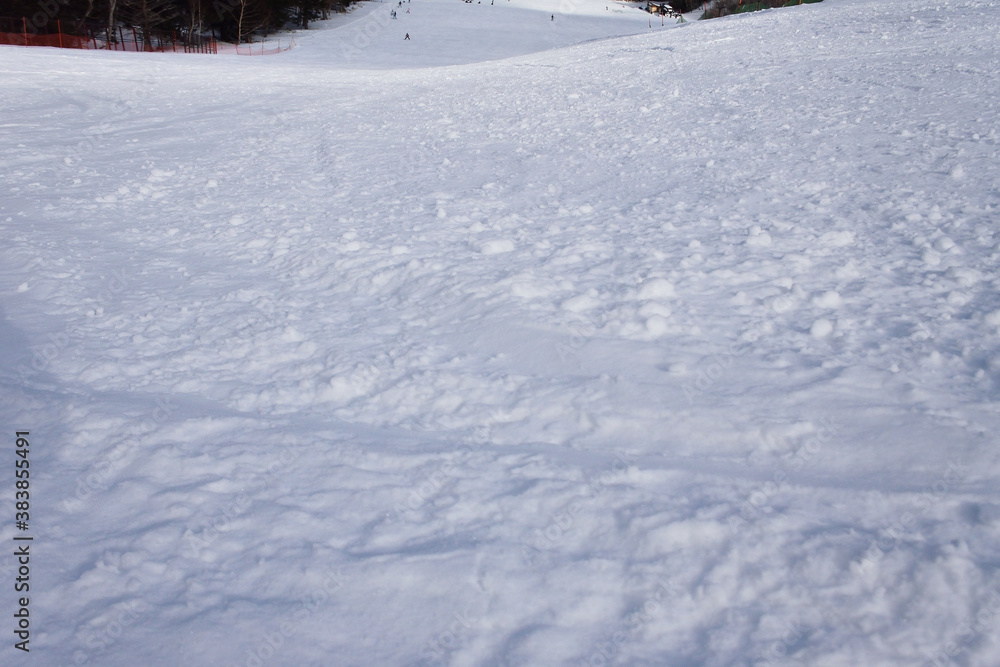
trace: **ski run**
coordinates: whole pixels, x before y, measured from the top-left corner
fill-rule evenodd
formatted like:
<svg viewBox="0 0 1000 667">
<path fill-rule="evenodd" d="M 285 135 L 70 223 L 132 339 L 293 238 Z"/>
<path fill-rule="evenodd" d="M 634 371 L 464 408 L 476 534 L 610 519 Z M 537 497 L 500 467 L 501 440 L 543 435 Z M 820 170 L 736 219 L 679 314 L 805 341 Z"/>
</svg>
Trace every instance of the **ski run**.
<svg viewBox="0 0 1000 667">
<path fill-rule="evenodd" d="M 678 24 L 604 0 L 367 3 L 295 36 L 295 49 L 268 57 L 136 54 L 0 46 L 0 422 L 3 426 L 0 664 L 15 666 L 463 666 L 1000 665 L 1000 228 L 1000 3 L 996 0 L 840 0 Z M 30 529 L 15 524 L 16 433 L 30 444 Z M 30 592 L 16 592 L 21 547 L 30 551 Z M 30 643 L 16 649 L 22 607 Z"/>
</svg>

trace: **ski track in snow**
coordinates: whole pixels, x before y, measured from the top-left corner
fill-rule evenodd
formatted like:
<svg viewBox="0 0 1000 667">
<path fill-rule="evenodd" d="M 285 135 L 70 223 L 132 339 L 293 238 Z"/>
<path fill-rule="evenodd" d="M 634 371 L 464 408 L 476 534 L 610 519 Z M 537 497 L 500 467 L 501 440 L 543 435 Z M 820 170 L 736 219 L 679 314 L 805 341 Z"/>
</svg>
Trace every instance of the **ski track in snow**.
<svg viewBox="0 0 1000 667">
<path fill-rule="evenodd" d="M 550 6 L 522 1 L 508 7 L 421 1 L 389 25 L 374 4 L 298 38 L 298 49 L 269 58 L 128 55 L 0 47 L 5 95 L 0 100 L 0 350 L 4 433 L 31 429 L 35 545 L 32 657 L 47 665 L 915 665 L 1000 663 L 997 410 L 1000 334 L 997 1 L 839 0 L 567 45 L 646 29 L 647 16 L 580 3 L 548 22 Z M 3 612 L 12 618 L 14 557 L 0 555 Z M 414 34 L 409 56 L 394 33 Z M 0 536 L 8 546 L 15 531 L 5 519 Z M 3 664 L 28 663 L 9 647 Z M 356 42 L 367 24 L 371 45 Z"/>
</svg>

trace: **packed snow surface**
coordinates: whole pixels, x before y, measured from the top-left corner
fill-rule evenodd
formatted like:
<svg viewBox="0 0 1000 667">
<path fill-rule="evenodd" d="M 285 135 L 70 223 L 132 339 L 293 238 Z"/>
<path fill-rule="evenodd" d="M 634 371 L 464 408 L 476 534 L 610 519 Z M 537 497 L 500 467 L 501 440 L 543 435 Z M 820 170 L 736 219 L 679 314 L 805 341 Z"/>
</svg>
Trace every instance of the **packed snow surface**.
<svg viewBox="0 0 1000 667">
<path fill-rule="evenodd" d="M 123 54 L 0 47 L 0 421 L 4 429 L 0 574 L 4 665 L 353 665 L 1000 665 L 1000 276 L 1000 136 L 1000 3 L 995 0 L 841 0 L 662 28 L 636 9 L 602 2 L 416 0 L 399 5 L 369 4 L 296 37 L 296 49 L 270 57 Z M 31 655 L 14 649 L 14 436 L 31 431 Z"/>
</svg>

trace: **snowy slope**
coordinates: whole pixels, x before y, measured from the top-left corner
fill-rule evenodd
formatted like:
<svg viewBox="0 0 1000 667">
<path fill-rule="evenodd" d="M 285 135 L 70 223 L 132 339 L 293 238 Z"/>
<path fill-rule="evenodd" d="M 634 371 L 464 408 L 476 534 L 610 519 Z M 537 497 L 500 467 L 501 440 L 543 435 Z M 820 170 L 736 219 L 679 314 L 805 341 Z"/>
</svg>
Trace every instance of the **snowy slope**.
<svg viewBox="0 0 1000 667">
<path fill-rule="evenodd" d="M 361 2 L 346 15 L 315 23 L 310 31 L 295 33 L 296 43 L 302 47 L 284 56 L 300 67 L 309 64 L 325 68 L 390 69 L 452 65 L 507 58 L 617 35 L 628 35 L 676 26 L 675 22 L 657 19 L 654 26 L 651 16 L 634 5 L 605 0 L 498 0 L 470 3 L 453 0 L 406 2 Z M 394 10 L 398 18 L 390 18 Z"/>
<path fill-rule="evenodd" d="M 32 431 L 32 656 L 2 646 L 2 664 L 89 665 L 996 665 L 1000 660 L 998 396 L 1000 332 L 997 0 L 843 0 L 716 20 L 526 55 L 547 46 L 536 29 L 487 45 L 488 6 L 416 1 L 411 12 L 437 13 L 460 48 L 434 50 L 412 31 L 420 55 L 401 63 L 387 36 L 348 63 L 339 55 L 352 21 L 297 38 L 299 49 L 268 58 L 133 55 L 0 47 L 0 329 L 4 499 L 13 497 L 13 431 Z M 553 45 L 627 31 L 597 8 L 576 18 L 595 22 Z M 0 555 L 0 612 L 12 619 L 14 557 Z M 0 526 L 3 544 L 13 545 L 12 510 Z"/>
</svg>

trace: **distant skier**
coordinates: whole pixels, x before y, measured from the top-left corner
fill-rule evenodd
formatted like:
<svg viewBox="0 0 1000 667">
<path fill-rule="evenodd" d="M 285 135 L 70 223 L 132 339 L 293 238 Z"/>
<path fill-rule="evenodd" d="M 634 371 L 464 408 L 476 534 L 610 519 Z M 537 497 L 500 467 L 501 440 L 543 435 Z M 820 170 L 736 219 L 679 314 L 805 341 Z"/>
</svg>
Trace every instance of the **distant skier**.
<svg viewBox="0 0 1000 667">
<path fill-rule="evenodd" d="M 406 40 L 410 40 L 410 37 L 408 33 L 406 33 L 404 38 L 404 42 Z"/>
<path fill-rule="evenodd" d="M 550 21 L 554 21 L 554 15 L 555 14 L 551 15 L 550 20 Z"/>
</svg>

